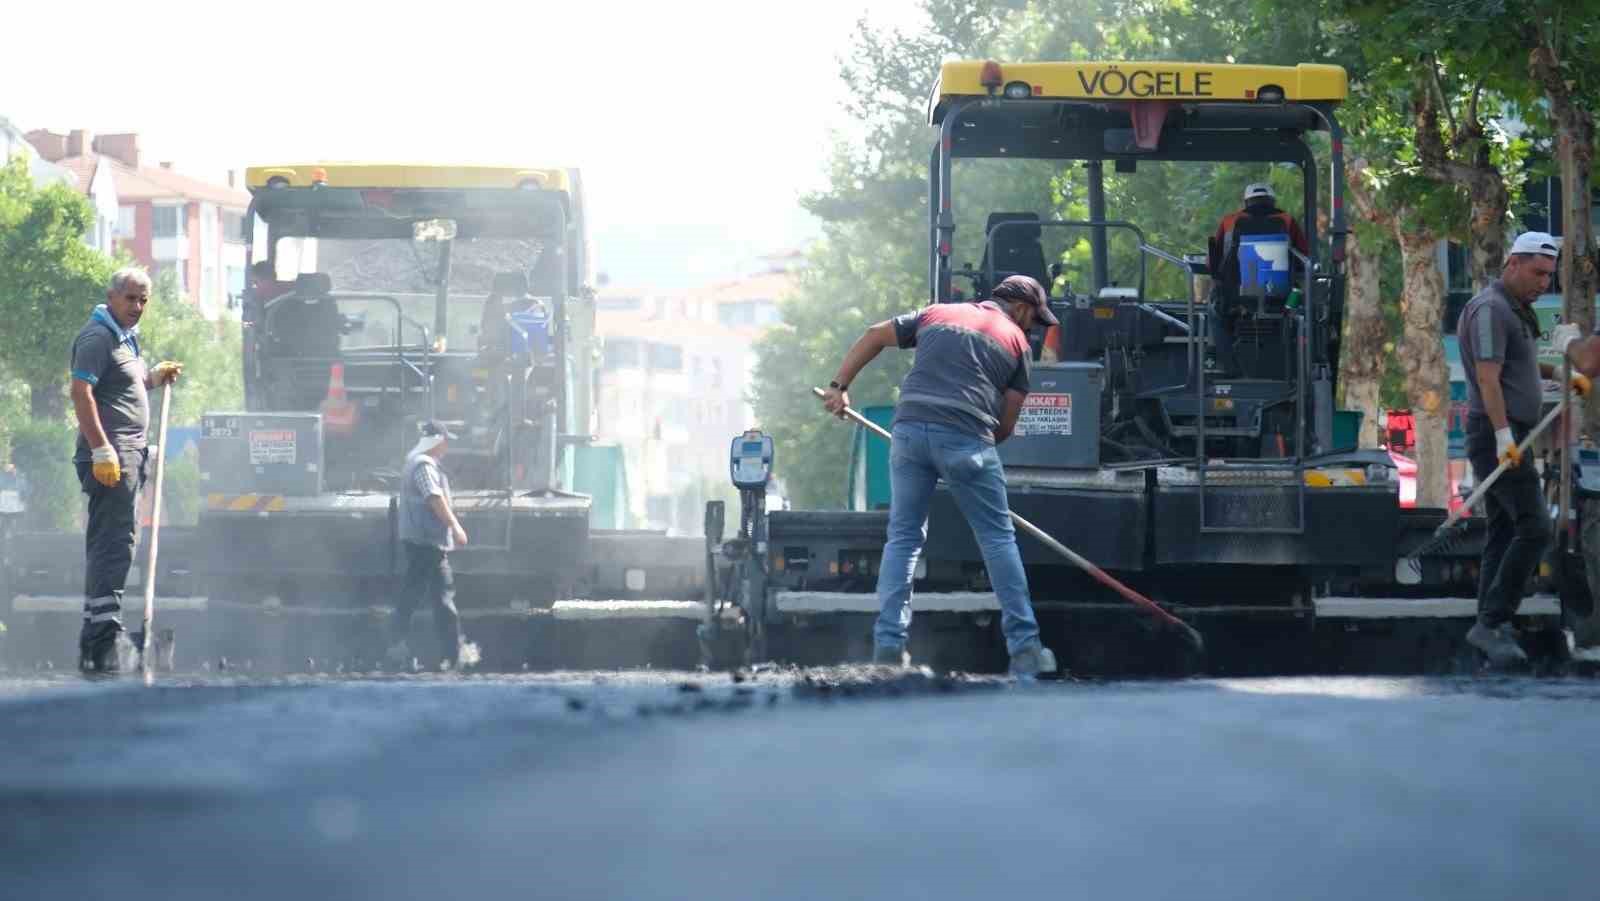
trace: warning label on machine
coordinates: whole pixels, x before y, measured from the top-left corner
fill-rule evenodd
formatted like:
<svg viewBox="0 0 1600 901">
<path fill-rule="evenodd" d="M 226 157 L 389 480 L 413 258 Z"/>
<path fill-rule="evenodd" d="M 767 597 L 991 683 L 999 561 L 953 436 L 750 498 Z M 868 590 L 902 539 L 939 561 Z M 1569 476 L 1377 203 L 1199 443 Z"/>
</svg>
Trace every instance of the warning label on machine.
<svg viewBox="0 0 1600 901">
<path fill-rule="evenodd" d="M 296 432 L 291 430 L 253 430 L 248 433 L 251 465 L 276 464 L 294 464 L 296 460 Z"/>
<path fill-rule="evenodd" d="M 1068 393 L 1031 393 L 1025 399 L 1016 424 L 1015 435 L 1020 436 L 1072 435 L 1072 395 Z"/>
</svg>

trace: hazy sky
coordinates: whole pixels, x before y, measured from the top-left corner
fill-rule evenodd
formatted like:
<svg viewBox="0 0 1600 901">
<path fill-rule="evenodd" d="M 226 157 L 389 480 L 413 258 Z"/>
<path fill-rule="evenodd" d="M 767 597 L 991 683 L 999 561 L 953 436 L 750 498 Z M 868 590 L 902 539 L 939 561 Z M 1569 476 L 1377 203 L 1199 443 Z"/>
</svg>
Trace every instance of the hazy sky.
<svg viewBox="0 0 1600 901">
<path fill-rule="evenodd" d="M 6 70 L 28 78 L 11 78 L 0 96 L 0 112 L 23 129 L 139 131 L 145 159 L 206 177 L 249 165 L 320 159 L 373 159 L 577 165 L 585 171 L 600 267 L 621 282 L 697 281 L 722 275 L 743 257 L 792 244 L 810 228 L 795 199 L 822 179 L 829 128 L 845 128 L 837 59 L 848 52 L 857 19 L 912 26 L 921 20 L 915 0 L 818 0 L 779 4 L 756 0 L 536 3 L 453 0 L 436 3 L 277 0 L 273 3 L 153 2 L 132 5 L 91 0 L 72 4 L 70 16 L 50 4 L 28 3 L 7 11 Z"/>
</svg>

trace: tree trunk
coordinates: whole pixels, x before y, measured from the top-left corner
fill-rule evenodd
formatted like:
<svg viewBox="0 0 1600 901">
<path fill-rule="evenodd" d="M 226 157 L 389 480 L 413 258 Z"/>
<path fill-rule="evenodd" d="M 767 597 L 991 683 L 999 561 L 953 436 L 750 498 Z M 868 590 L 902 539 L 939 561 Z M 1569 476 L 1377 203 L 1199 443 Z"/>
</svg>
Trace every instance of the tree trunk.
<svg viewBox="0 0 1600 901">
<path fill-rule="evenodd" d="M 1471 279 L 1474 292 L 1480 291 L 1499 276 L 1504 263 L 1505 249 L 1505 225 L 1509 204 L 1509 195 L 1499 170 L 1489 165 L 1487 170 L 1476 170 L 1476 175 L 1469 187 L 1471 207 L 1471 218 L 1469 238 Z"/>
<path fill-rule="evenodd" d="M 1416 430 L 1417 507 L 1446 508 L 1449 494 L 1446 416 L 1448 405 L 1448 370 L 1444 356 L 1441 332 L 1445 292 L 1442 276 L 1434 261 L 1439 235 L 1430 228 L 1413 225 L 1418 218 L 1412 210 L 1399 210 L 1396 232 L 1401 248 L 1404 276 L 1402 311 L 1404 327 L 1399 356 Z"/>
<path fill-rule="evenodd" d="M 1347 292 L 1344 311 L 1344 334 L 1341 341 L 1338 380 L 1342 393 L 1341 408 L 1364 413 L 1358 442 L 1361 448 L 1377 448 L 1381 431 L 1378 419 L 1381 387 L 1389 356 L 1385 348 L 1389 338 L 1388 325 L 1383 314 L 1379 281 L 1380 263 L 1378 253 L 1364 248 L 1354 228 L 1347 244 Z M 1363 218 L 1372 218 L 1372 200 L 1363 180 L 1366 162 L 1358 157 L 1347 166 L 1347 191 Z"/>
<path fill-rule="evenodd" d="M 1556 138 L 1556 155 L 1562 184 L 1563 206 L 1563 249 L 1559 271 L 1563 289 L 1563 322 L 1577 323 L 1584 334 L 1593 333 L 1595 298 L 1600 279 L 1597 275 L 1591 212 L 1591 166 L 1594 158 L 1595 122 L 1591 111 L 1579 103 L 1560 68 L 1558 56 L 1542 31 L 1534 28 L 1530 68 L 1550 102 L 1551 122 Z M 1579 423 L 1580 434 L 1591 423 L 1600 421 L 1600 397 L 1591 394 L 1584 406 L 1585 421 Z"/>
<path fill-rule="evenodd" d="M 1595 299 L 1600 280 L 1597 276 L 1591 212 L 1591 168 L 1594 156 L 1595 128 L 1594 114 L 1573 96 L 1572 87 L 1560 69 L 1559 58 L 1543 29 L 1531 26 L 1530 72 L 1543 88 L 1550 105 L 1563 198 L 1563 248 L 1559 269 L 1563 290 L 1563 322 L 1577 323 L 1584 334 L 1593 332 Z M 1600 646 L 1600 608 L 1589 617 L 1576 617 L 1572 625 L 1579 646 Z M 1588 426 L 1600 421 L 1600 392 L 1592 392 L 1583 405 L 1583 418 L 1576 424 L 1579 435 L 1589 431 Z M 1587 565 L 1591 572 L 1600 564 L 1595 555 L 1594 527 L 1586 521 L 1582 537 Z M 1586 501 L 1583 506 L 1585 517 L 1594 516 L 1597 505 Z"/>
<path fill-rule="evenodd" d="M 58 421 L 64 417 L 66 409 L 66 396 L 62 380 L 57 379 L 46 382 L 36 382 L 30 386 L 30 411 L 32 419 L 47 421 Z"/>
<path fill-rule="evenodd" d="M 1447 146 L 1441 127 L 1440 114 L 1451 112 L 1443 106 L 1449 102 L 1435 78 L 1438 61 L 1430 59 L 1418 68 L 1413 92 L 1414 146 L 1424 174 L 1438 183 L 1460 187 L 1467 193 L 1471 209 L 1468 237 L 1470 275 L 1474 291 L 1480 290 L 1500 274 L 1505 252 L 1505 226 L 1510 196 L 1502 173 L 1494 163 L 1483 120 L 1478 113 L 1481 84 L 1458 115 L 1450 115 L 1453 131 Z"/>
</svg>

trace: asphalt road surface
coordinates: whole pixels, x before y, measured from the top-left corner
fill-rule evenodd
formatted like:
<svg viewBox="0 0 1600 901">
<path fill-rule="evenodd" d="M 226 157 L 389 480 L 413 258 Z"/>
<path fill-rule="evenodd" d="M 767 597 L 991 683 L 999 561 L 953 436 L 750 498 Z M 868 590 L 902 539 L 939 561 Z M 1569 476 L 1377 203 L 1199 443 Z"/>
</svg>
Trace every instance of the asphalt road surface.
<svg viewBox="0 0 1600 901">
<path fill-rule="evenodd" d="M 1600 748 L 1600 683 L 1590 680 L 1321 678 L 1017 685 L 990 679 L 878 678 L 879 670 L 771 671 L 736 684 L 728 676 L 654 673 L 250 679 L 165 677 L 88 682 L 74 676 L 0 679 L 0 890 L 5 899 L 598 899 L 847 898 L 1474 899 L 1594 897 L 1600 837 L 1595 761 Z"/>
</svg>

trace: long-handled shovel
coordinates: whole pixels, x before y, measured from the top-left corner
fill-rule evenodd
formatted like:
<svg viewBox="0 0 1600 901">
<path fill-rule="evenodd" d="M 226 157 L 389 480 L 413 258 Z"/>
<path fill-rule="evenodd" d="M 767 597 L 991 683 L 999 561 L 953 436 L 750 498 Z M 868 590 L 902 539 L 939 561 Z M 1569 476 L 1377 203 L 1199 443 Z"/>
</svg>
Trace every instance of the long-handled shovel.
<svg viewBox="0 0 1600 901">
<path fill-rule="evenodd" d="M 1571 452 L 1576 437 L 1573 433 L 1574 416 L 1568 415 L 1563 418 L 1559 452 L 1560 468 L 1558 515 L 1554 545 L 1554 559 L 1557 593 L 1562 608 L 1581 616 L 1592 615 L 1594 600 L 1590 594 L 1583 569 L 1584 565 L 1577 528 L 1577 517 L 1573 515 L 1573 464 Z M 1566 360 L 1563 369 L 1563 408 L 1570 410 L 1571 384 L 1571 362 Z"/>
<path fill-rule="evenodd" d="M 1126 599 L 1149 612 L 1158 619 L 1179 630 L 1196 651 L 1203 654 L 1205 650 L 1204 640 L 1199 632 L 1143 595 L 1120 582 L 1089 561 L 1062 544 L 1014 511 L 1009 512 L 1015 524 L 1054 551 L 1067 559 L 1104 585 L 1112 589 Z M 891 434 L 847 406 L 843 412 L 857 423 L 892 443 Z M 819 398 L 826 395 L 822 389 L 813 387 L 813 391 Z"/>
<path fill-rule="evenodd" d="M 153 640 L 153 619 L 162 507 L 165 460 L 167 456 L 167 433 L 172 384 L 170 380 L 163 384 L 152 513 L 149 551 L 144 571 L 144 605 L 142 629 L 133 639 L 139 651 L 140 671 L 148 673 L 151 668 L 149 661 L 156 649 L 170 644 L 170 637 L 158 643 Z"/>
<path fill-rule="evenodd" d="M 1490 474 L 1474 489 L 1457 510 L 1451 512 L 1445 521 L 1436 528 L 1432 536 L 1406 554 L 1408 558 L 1414 559 L 1446 549 L 1462 535 L 1464 520 L 1475 506 L 1480 503 L 1491 487 L 1501 478 L 1511 465 L 1510 460 L 1502 460 Z M 1517 446 L 1520 455 L 1525 458 L 1536 441 L 1569 407 L 1571 393 L 1564 393 L 1562 401 L 1543 417 Z M 1524 465 L 1532 465 L 1531 460 L 1525 460 Z"/>
</svg>

